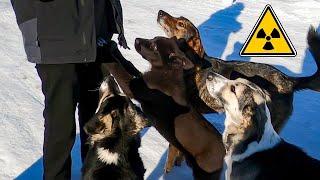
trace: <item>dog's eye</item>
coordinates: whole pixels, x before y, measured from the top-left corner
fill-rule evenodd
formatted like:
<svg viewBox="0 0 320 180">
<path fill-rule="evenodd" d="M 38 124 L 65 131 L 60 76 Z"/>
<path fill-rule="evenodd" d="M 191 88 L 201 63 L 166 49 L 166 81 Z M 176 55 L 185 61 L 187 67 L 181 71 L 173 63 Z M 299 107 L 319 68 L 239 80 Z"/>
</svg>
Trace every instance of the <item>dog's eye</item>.
<svg viewBox="0 0 320 180">
<path fill-rule="evenodd" d="M 230 88 L 231 92 L 234 92 L 232 93 L 236 94 L 235 86 L 233 84 Z"/>
<path fill-rule="evenodd" d="M 111 116 L 112 118 L 116 118 L 117 116 L 117 111 L 113 110 L 111 112 Z"/>
<path fill-rule="evenodd" d="M 151 43 L 150 48 L 155 51 L 157 51 L 157 45 L 155 43 Z"/>
<path fill-rule="evenodd" d="M 185 28 L 183 27 L 185 27 L 184 23 L 180 22 L 178 22 L 178 26 Z"/>
</svg>

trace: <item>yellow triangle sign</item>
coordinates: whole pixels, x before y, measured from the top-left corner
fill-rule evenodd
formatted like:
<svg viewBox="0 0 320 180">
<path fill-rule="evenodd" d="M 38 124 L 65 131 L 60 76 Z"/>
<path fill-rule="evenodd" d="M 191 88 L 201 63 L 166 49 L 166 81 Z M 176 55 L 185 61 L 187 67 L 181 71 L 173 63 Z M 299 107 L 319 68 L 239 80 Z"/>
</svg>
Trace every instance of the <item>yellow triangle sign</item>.
<svg viewBox="0 0 320 180">
<path fill-rule="evenodd" d="M 266 6 L 254 27 L 240 52 L 240 56 L 296 56 L 296 51 L 293 46 L 290 40 L 282 26 L 271 6 L 272 5 L 266 5 Z"/>
</svg>

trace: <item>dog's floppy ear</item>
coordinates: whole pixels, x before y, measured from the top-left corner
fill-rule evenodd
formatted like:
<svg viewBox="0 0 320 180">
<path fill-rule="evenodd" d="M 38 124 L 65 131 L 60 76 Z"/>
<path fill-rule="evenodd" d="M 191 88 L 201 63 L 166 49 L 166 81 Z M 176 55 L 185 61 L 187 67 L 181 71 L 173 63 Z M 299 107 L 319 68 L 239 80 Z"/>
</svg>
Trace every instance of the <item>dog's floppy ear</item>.
<svg viewBox="0 0 320 180">
<path fill-rule="evenodd" d="M 169 56 L 169 58 L 173 66 L 173 67 L 177 68 L 181 68 L 181 67 L 186 70 L 190 69 L 194 67 L 194 65 L 188 58 L 183 55 L 178 55 L 175 53 L 171 53 Z"/>
<path fill-rule="evenodd" d="M 105 79 L 102 83 L 99 90 L 100 92 L 100 99 L 103 96 L 116 95 L 120 95 L 122 94 L 120 90 L 118 85 L 113 77 L 109 75 L 109 76 L 105 78 Z"/>
<path fill-rule="evenodd" d="M 189 49 L 187 48 L 190 48 L 187 42 L 184 38 L 180 38 L 180 39 L 175 38 L 174 40 L 175 40 L 178 46 L 181 51 L 185 51 Z"/>
</svg>

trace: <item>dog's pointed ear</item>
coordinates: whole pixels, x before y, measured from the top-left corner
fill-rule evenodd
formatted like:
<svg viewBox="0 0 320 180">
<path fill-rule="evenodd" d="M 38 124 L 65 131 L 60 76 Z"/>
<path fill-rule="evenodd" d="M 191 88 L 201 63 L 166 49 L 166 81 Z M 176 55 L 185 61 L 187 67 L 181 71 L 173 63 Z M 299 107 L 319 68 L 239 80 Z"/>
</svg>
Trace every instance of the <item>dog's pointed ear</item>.
<svg viewBox="0 0 320 180">
<path fill-rule="evenodd" d="M 178 55 L 174 53 L 171 53 L 169 56 L 170 62 L 171 62 L 173 67 L 178 68 L 184 68 L 182 69 L 186 70 L 190 69 L 194 67 L 194 65 L 188 58 L 183 55 Z"/>
<path fill-rule="evenodd" d="M 265 125 L 266 122 L 268 117 L 267 117 L 266 107 L 265 103 L 261 103 L 263 104 L 248 105 L 243 108 L 242 113 L 243 117 L 243 121 L 247 121 L 245 122 L 241 122 L 255 127 L 253 127 L 255 130 L 255 134 L 256 140 L 258 143 L 261 139 L 264 133 Z"/>
<path fill-rule="evenodd" d="M 267 112 L 266 109 L 267 107 L 265 103 L 264 103 L 257 105 L 254 118 L 254 122 L 257 127 L 257 141 L 259 142 L 261 139 L 264 133 L 265 129 L 265 125 L 268 120 Z"/>
<path fill-rule="evenodd" d="M 130 125 L 130 129 L 129 132 L 131 135 L 135 135 L 141 131 L 143 129 L 147 127 L 149 127 L 153 125 L 152 121 L 144 115 L 144 113 L 137 107 L 136 107 L 133 103 L 128 106 L 128 113 L 133 117 L 131 123 L 132 121 L 132 125 Z"/>
<path fill-rule="evenodd" d="M 105 96 L 116 95 L 120 95 L 122 94 L 120 90 L 118 85 L 113 77 L 109 75 L 102 83 L 99 90 L 100 97 L 104 95 Z"/>
</svg>

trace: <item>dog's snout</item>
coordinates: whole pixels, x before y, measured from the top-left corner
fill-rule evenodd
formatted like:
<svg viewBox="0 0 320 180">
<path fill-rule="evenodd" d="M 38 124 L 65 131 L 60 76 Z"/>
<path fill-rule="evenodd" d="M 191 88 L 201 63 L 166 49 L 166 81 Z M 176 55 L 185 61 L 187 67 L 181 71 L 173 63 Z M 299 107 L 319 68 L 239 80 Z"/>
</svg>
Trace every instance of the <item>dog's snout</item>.
<svg viewBox="0 0 320 180">
<path fill-rule="evenodd" d="M 135 40 L 135 44 L 140 44 L 141 38 L 136 38 Z"/>
<path fill-rule="evenodd" d="M 84 127 L 84 131 L 89 135 L 95 134 L 103 129 L 102 122 L 101 124 L 98 120 L 92 119 L 90 121 L 86 123 Z"/>
<path fill-rule="evenodd" d="M 207 76 L 207 80 L 209 81 L 213 81 L 214 79 L 214 74 L 213 73 L 209 73 Z"/>
<path fill-rule="evenodd" d="M 215 82 L 215 78 L 217 75 L 215 73 L 211 72 L 210 71 L 207 75 L 207 80 L 211 82 L 213 82 L 211 81 Z"/>
</svg>

